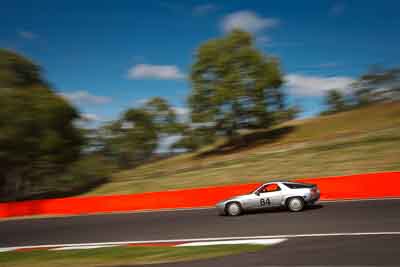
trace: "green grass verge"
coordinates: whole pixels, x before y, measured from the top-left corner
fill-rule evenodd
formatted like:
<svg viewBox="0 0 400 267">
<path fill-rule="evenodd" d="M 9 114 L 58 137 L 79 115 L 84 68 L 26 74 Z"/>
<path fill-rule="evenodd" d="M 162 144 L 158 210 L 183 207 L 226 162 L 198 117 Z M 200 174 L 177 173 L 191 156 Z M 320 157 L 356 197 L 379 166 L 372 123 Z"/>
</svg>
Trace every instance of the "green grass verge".
<svg viewBox="0 0 400 267">
<path fill-rule="evenodd" d="M 199 153 L 186 154 L 144 165 L 134 169 L 121 172 L 114 174 L 110 182 L 97 188 L 88 194 L 93 195 L 123 194 L 186 188 L 253 182 L 262 182 L 274 179 L 288 179 L 345 175 L 360 173 L 391 171 L 400 171 L 400 106 L 400 102 L 393 103 L 376 105 L 339 114 L 287 123 L 270 130 L 259 131 L 243 135 L 247 140 L 244 147 L 237 148 L 233 147 L 226 151 L 218 150 L 217 145 Z M 277 131 L 282 130 L 280 135 L 272 134 Z M 219 144 L 224 144 L 223 139 Z"/>
<path fill-rule="evenodd" d="M 210 258 L 248 252 L 254 252 L 265 248 L 265 246 L 259 245 L 218 245 L 216 246 L 192 247 L 126 247 L 104 248 L 85 250 L 53 251 L 8 252 L 0 253 L 0 266 L 5 267 L 34 267 L 38 266 L 43 267 L 79 267 L 83 266 L 88 267 L 111 266 L 132 265 L 184 261 Z"/>
</svg>

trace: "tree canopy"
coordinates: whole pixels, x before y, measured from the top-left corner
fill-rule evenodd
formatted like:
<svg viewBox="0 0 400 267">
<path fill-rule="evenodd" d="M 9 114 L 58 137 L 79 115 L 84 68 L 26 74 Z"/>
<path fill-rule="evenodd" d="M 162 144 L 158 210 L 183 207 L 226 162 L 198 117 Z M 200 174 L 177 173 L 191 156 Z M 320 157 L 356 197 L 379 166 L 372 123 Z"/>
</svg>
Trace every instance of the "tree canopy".
<svg viewBox="0 0 400 267">
<path fill-rule="evenodd" d="M 171 134 L 176 133 L 182 130 L 182 125 L 178 121 L 177 115 L 175 111 L 168 102 L 168 101 L 163 98 L 159 97 L 154 97 L 145 102 L 142 108 L 144 110 L 150 115 L 153 122 L 158 131 L 159 134 Z"/>
<path fill-rule="evenodd" d="M 251 127 L 269 127 L 273 122 L 272 113 L 284 109 L 283 93 L 280 87 L 283 82 L 278 60 L 263 54 L 254 46 L 254 41 L 251 34 L 238 30 L 234 30 L 226 36 L 206 42 L 198 48 L 195 58 L 195 62 L 192 66 L 190 78 L 192 85 L 192 91 L 188 101 L 191 109 L 191 118 L 194 123 L 215 122 L 215 130 L 229 136 L 233 135 L 239 129 Z"/>
<path fill-rule="evenodd" d="M 46 86 L 46 83 L 42 77 L 41 68 L 30 60 L 21 55 L 11 51 L 3 49 L 0 49 L 0 88 L 25 88 L 30 86 L 39 85 Z"/>
<path fill-rule="evenodd" d="M 116 160 L 120 167 L 127 168 L 142 162 L 151 157 L 152 154 L 157 147 L 158 143 L 157 129 L 153 122 L 150 114 L 142 109 L 131 108 L 126 111 L 125 112 L 120 119 L 104 127 L 102 135 L 104 139 L 104 152 Z"/>
<path fill-rule="evenodd" d="M 327 93 L 325 97 L 325 105 L 327 106 L 327 110 L 322 113 L 325 114 L 330 114 L 344 111 L 348 109 L 349 107 L 347 103 L 345 95 L 339 90 L 337 89 L 332 89 L 327 92 Z"/>
<path fill-rule="evenodd" d="M 400 100 L 400 68 L 385 69 L 379 66 L 374 66 L 370 68 L 368 72 L 364 74 L 353 84 L 353 88 L 356 99 L 358 105 L 363 105 L 368 104 L 373 102 L 391 100 Z"/>
<path fill-rule="evenodd" d="M 79 130 L 75 126 L 74 121 L 80 117 L 78 111 L 63 98 L 54 93 L 46 84 L 40 72 L 40 67 L 24 57 L 8 51 L 0 50 L 0 186 L 0 195 L 12 195 L 16 196 L 32 185 L 64 169 L 79 157 L 82 140 Z"/>
</svg>

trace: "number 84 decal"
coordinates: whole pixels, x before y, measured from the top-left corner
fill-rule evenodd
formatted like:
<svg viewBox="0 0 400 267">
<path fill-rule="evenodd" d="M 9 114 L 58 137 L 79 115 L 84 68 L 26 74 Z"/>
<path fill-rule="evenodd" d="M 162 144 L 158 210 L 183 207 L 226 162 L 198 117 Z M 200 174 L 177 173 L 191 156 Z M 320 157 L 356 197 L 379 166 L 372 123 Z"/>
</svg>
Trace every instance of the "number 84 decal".
<svg viewBox="0 0 400 267">
<path fill-rule="evenodd" d="M 271 202 L 269 198 L 263 199 L 262 197 L 260 200 L 260 206 L 266 206 L 266 205 L 270 206 L 271 204 Z"/>
</svg>

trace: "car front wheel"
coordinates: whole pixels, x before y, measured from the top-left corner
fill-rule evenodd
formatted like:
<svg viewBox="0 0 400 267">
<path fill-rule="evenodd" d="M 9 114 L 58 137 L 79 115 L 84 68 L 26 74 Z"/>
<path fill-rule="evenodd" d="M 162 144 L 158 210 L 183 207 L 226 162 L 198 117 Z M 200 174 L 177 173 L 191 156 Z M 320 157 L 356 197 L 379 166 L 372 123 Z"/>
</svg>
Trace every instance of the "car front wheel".
<svg viewBox="0 0 400 267">
<path fill-rule="evenodd" d="M 289 199 L 287 205 L 288 209 L 293 212 L 297 212 L 303 210 L 304 206 L 305 205 L 303 200 L 302 199 L 298 197 L 294 197 Z"/>
</svg>

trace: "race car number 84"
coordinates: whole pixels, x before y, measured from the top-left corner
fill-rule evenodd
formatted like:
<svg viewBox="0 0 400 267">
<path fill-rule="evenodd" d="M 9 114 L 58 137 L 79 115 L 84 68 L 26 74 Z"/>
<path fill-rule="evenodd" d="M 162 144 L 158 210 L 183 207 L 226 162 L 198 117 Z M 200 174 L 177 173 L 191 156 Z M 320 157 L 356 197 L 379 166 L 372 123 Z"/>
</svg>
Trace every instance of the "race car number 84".
<svg viewBox="0 0 400 267">
<path fill-rule="evenodd" d="M 264 199 L 260 199 L 260 206 L 264 206 L 269 205 L 267 206 L 271 205 L 270 199 L 268 198 Z"/>
</svg>

